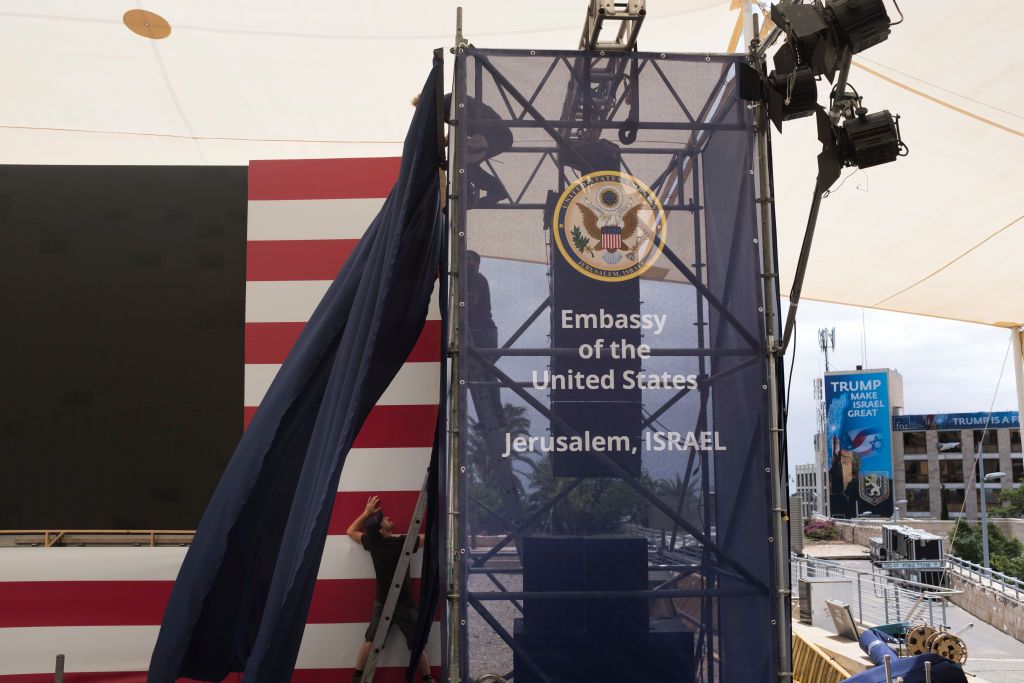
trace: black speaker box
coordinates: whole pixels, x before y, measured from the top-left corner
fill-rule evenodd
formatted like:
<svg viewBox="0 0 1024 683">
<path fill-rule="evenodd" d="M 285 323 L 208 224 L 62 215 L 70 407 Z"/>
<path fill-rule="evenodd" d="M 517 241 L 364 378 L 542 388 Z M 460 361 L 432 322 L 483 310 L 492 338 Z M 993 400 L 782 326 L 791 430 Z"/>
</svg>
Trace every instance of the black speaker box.
<svg viewBox="0 0 1024 683">
<path fill-rule="evenodd" d="M 660 683 L 694 683 L 694 636 L 676 619 L 651 620 L 644 630 L 624 634 L 602 633 L 565 633 L 556 635 L 534 632 L 526 627 L 524 619 L 516 619 L 513 628 L 514 648 L 513 661 L 516 683 L 585 683 L 602 682 L 643 683 L 656 681 Z"/>
<path fill-rule="evenodd" d="M 645 590 L 647 586 L 647 544 L 645 539 L 633 537 L 576 537 L 534 536 L 523 538 L 523 590 L 527 592 Z M 642 633 L 647 630 L 648 602 L 643 598 L 595 598 L 591 599 L 571 598 L 528 598 L 523 601 L 525 623 L 532 633 L 586 632 L 591 633 Z"/>
</svg>

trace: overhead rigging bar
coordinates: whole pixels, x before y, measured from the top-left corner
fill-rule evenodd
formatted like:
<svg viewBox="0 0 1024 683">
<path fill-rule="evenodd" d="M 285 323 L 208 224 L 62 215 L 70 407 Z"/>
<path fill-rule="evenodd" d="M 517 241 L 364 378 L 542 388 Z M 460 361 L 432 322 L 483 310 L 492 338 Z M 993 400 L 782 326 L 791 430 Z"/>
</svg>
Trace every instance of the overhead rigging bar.
<svg viewBox="0 0 1024 683">
<path fill-rule="evenodd" d="M 616 2 L 612 0 L 591 0 L 579 46 L 579 50 L 630 51 L 635 49 L 637 36 L 646 13 L 646 0 L 628 0 L 624 2 Z M 604 24 L 609 21 L 616 21 L 620 23 L 615 39 L 609 42 L 600 42 L 600 35 Z"/>
</svg>

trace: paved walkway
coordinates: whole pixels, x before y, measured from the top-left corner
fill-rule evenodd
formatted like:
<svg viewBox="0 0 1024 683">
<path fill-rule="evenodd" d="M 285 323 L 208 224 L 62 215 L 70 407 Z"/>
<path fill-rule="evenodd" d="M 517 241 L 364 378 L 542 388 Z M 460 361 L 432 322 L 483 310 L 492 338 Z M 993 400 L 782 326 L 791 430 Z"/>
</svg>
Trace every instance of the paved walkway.
<svg viewBox="0 0 1024 683">
<path fill-rule="evenodd" d="M 834 561 L 841 560 L 852 560 L 869 559 L 869 550 L 863 546 L 852 544 L 826 542 L 809 544 L 805 542 L 804 551 L 805 555 L 817 559 Z"/>
</svg>

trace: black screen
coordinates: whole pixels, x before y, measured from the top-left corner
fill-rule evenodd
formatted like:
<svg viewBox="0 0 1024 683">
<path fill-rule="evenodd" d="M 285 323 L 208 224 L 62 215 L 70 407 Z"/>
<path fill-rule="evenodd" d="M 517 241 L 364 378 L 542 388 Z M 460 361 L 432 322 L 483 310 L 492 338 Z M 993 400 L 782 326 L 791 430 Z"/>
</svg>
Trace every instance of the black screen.
<svg viewBox="0 0 1024 683">
<path fill-rule="evenodd" d="M 0 172 L 0 457 L 0 529 L 194 529 L 242 430 L 246 212 L 246 167 L 2 166 Z"/>
</svg>

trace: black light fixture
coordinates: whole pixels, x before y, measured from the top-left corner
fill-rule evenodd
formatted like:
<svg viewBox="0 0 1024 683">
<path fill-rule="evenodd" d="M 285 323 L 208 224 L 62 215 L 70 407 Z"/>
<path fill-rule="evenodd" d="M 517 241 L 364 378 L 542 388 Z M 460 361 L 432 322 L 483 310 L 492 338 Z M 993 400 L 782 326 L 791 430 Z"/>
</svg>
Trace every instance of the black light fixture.
<svg viewBox="0 0 1024 683">
<path fill-rule="evenodd" d="M 811 69 L 800 69 L 794 72 L 780 74 L 773 71 L 768 77 L 765 86 L 765 99 L 769 118 L 781 133 L 782 121 L 787 121 L 813 115 L 819 107 L 817 103 L 817 80 Z"/>
<path fill-rule="evenodd" d="M 792 73 L 802 68 L 808 68 L 816 75 L 825 76 L 831 83 L 839 66 L 843 51 L 848 48 L 854 55 L 887 39 L 892 24 L 883 0 L 832 0 L 827 5 L 818 0 L 810 4 L 773 5 L 771 15 L 773 22 L 785 32 L 787 40 L 774 56 L 775 69 L 781 73 Z"/>
<path fill-rule="evenodd" d="M 822 107 L 817 110 L 818 136 L 824 147 L 818 158 L 819 172 L 818 179 L 819 187 L 823 190 L 828 188 L 839 178 L 841 169 L 845 166 L 863 169 L 891 162 L 908 153 L 908 149 L 900 136 L 899 117 L 886 110 L 869 114 L 866 108 L 858 107 L 853 116 L 836 123 Z"/>
</svg>

